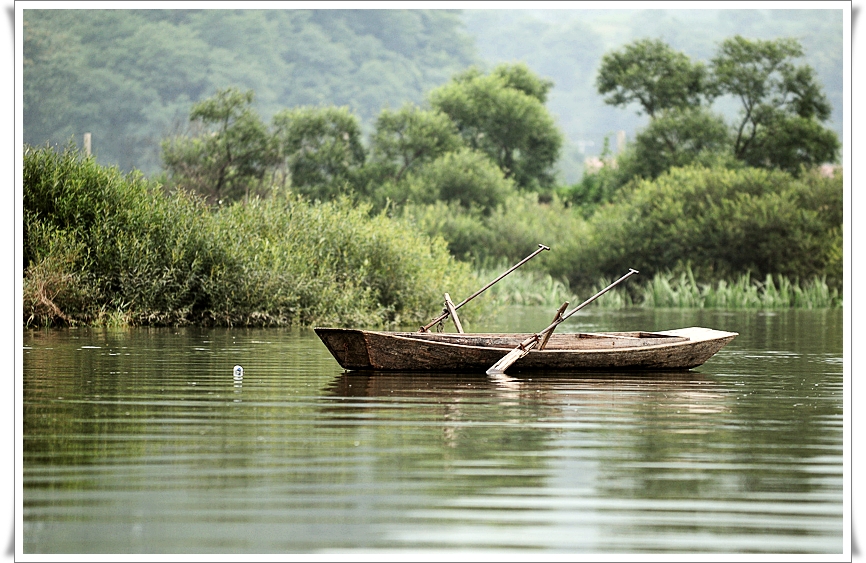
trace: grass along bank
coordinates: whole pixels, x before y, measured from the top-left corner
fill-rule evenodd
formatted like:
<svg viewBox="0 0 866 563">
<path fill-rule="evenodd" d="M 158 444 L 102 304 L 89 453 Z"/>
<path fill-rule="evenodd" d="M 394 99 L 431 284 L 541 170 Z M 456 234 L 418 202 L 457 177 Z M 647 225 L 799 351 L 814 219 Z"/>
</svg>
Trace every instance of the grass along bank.
<svg viewBox="0 0 866 563">
<path fill-rule="evenodd" d="M 843 306 L 842 297 L 836 289 L 831 289 L 824 278 L 815 278 L 803 282 L 780 275 L 767 275 L 763 280 L 746 273 L 733 280 L 719 280 L 713 283 L 698 283 L 691 269 L 686 266 L 685 271 L 660 273 L 648 280 L 634 278 L 598 298 L 591 306 L 615 309 L 629 307 L 730 309 L 746 309 L 759 310 L 796 308 L 807 309 L 838 308 Z M 517 270 L 489 290 L 496 307 L 515 305 L 538 305 L 556 308 L 566 300 L 572 308 L 611 283 L 613 280 L 601 279 L 579 298 L 566 281 L 555 279 L 549 274 L 532 270 Z M 493 278 L 495 270 L 484 270 L 477 273 L 478 279 Z"/>
</svg>

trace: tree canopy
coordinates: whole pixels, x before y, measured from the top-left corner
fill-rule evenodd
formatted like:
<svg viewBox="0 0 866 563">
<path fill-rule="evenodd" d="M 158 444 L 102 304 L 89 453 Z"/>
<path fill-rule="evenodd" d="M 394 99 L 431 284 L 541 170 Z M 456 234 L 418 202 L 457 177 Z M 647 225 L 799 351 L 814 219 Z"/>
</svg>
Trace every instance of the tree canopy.
<svg viewBox="0 0 866 563">
<path fill-rule="evenodd" d="M 254 98 L 253 91 L 242 92 L 233 88 L 218 91 L 214 97 L 206 99 L 194 105 L 190 114 L 191 128 L 195 135 L 177 135 L 162 141 L 163 155 L 166 168 L 174 183 L 205 195 L 210 201 L 235 200 L 249 194 L 250 189 L 263 179 L 265 174 L 276 162 L 275 147 L 266 127 L 257 114 L 250 106 Z"/>
<path fill-rule="evenodd" d="M 625 106 L 634 102 L 638 103 L 643 111 L 652 119 L 665 110 L 695 107 L 701 104 L 703 99 L 713 99 L 713 89 L 708 87 L 706 71 L 703 63 L 693 63 L 688 56 L 673 49 L 661 40 L 643 39 L 627 45 L 623 49 L 605 54 L 602 59 L 596 82 L 598 92 L 606 96 L 605 103 L 615 106 Z"/>
<path fill-rule="evenodd" d="M 424 94 L 474 64 L 486 70 L 502 62 L 523 61 L 536 73 L 556 83 L 543 100 L 565 136 L 556 168 L 570 183 L 580 178 L 585 157 L 600 153 L 604 137 L 622 129 L 632 139 L 635 130 L 646 125 L 646 117 L 605 104 L 594 85 L 601 56 L 643 37 L 659 38 L 676 50 L 708 64 L 720 42 L 737 33 L 757 40 L 797 37 L 833 108 L 829 126 L 842 136 L 843 76 L 842 10 L 833 9 L 795 10 L 777 8 L 737 10 L 339 10 L 88 9 L 84 10 L 30 9 L 24 10 L 24 140 L 30 144 L 63 145 L 72 137 L 80 144 L 83 132 L 92 132 L 94 154 L 99 162 L 155 174 L 161 165 L 159 141 L 185 123 L 192 105 L 220 89 L 231 87 L 256 92 L 255 108 L 266 122 L 282 109 L 303 106 L 349 107 L 368 134 L 382 108 L 424 103 Z M 732 103 L 719 105 L 726 119 L 733 119 Z"/>
<path fill-rule="evenodd" d="M 563 136 L 543 103 L 552 84 L 537 77 L 524 65 L 519 63 L 512 65 L 500 65 L 487 75 L 474 68 L 454 78 L 451 82 L 432 91 L 429 96 L 431 106 L 451 117 L 468 147 L 484 152 L 497 164 L 507 178 L 512 178 L 520 188 L 536 190 L 551 189 L 555 184 L 555 171 L 553 167 L 557 160 L 563 141 Z"/>
<path fill-rule="evenodd" d="M 516 187 L 543 192 L 553 187 L 552 169 L 562 137 L 541 101 L 552 84 L 536 76 L 525 65 L 502 65 L 487 76 L 473 69 L 430 93 L 432 107 L 424 108 L 408 103 L 398 110 L 382 109 L 369 140 L 369 148 L 363 143 L 361 124 L 348 107 L 306 106 L 282 110 L 275 115 L 269 128 L 252 108 L 253 92 L 228 88 L 192 106 L 189 130 L 162 141 L 163 159 L 168 183 L 200 192 L 213 202 L 246 198 L 268 177 L 269 186 L 290 186 L 292 190 L 314 199 L 328 200 L 343 194 L 355 194 L 384 206 L 391 202 L 459 201 L 464 207 L 488 212 Z"/>
<path fill-rule="evenodd" d="M 358 172 L 365 162 L 366 152 L 362 144 L 360 122 L 347 108 L 324 107 L 320 108 L 302 107 L 278 112 L 273 119 L 274 135 L 282 165 L 282 185 L 288 182 L 298 192 L 317 199 L 327 200 L 351 190 Z"/>
<path fill-rule="evenodd" d="M 793 62 L 805 54 L 796 39 L 750 40 L 738 35 L 722 41 L 708 69 L 658 40 L 640 40 L 604 57 L 598 75 L 598 91 L 602 94 L 610 93 L 605 102 L 620 107 L 636 101 L 650 117 L 650 123 L 636 135 L 631 154 L 624 157 L 623 182 L 635 175 L 653 179 L 672 166 L 681 166 L 703 159 L 709 151 L 758 168 L 781 169 L 796 175 L 801 168 L 836 161 L 840 145 L 837 135 L 825 125 L 832 110 L 812 67 Z M 737 117 L 726 127 L 722 117 L 711 112 L 713 101 L 723 95 L 735 100 L 741 106 Z"/>
<path fill-rule="evenodd" d="M 384 174 L 396 181 L 400 181 L 407 172 L 417 168 L 424 163 L 435 159 L 445 153 L 457 150 L 463 145 L 455 123 L 445 114 L 436 110 L 426 110 L 410 103 L 395 111 L 384 108 L 377 119 L 371 142 L 372 160 L 385 167 Z"/>
<path fill-rule="evenodd" d="M 815 78 L 814 70 L 808 65 L 795 66 L 793 60 L 802 57 L 804 53 L 798 41 L 788 38 L 773 41 L 749 40 L 738 35 L 722 42 L 718 55 L 711 60 L 715 83 L 719 92 L 739 99 L 742 105 L 738 121 L 734 125 L 733 153 L 737 158 L 759 167 L 775 167 L 796 173 L 801 165 L 813 165 L 836 160 L 840 144 L 835 133 L 821 125 L 830 118 L 831 109 L 822 88 Z"/>
</svg>

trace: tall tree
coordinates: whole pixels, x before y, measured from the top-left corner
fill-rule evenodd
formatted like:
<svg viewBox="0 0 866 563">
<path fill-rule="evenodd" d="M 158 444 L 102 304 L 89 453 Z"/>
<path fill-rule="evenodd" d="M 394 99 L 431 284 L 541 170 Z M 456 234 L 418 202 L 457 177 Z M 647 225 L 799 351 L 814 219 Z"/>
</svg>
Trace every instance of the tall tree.
<svg viewBox="0 0 866 563">
<path fill-rule="evenodd" d="M 669 168 L 706 160 L 709 152 L 719 153 L 716 162 L 725 160 L 762 168 L 778 168 L 798 175 L 801 166 L 809 167 L 836 160 L 840 144 L 835 133 L 822 124 L 830 118 L 831 108 L 809 65 L 796 66 L 792 60 L 804 56 L 800 45 L 795 39 L 751 40 L 736 36 L 723 41 L 707 69 L 658 40 L 641 40 L 603 57 L 597 80 L 599 94 L 609 93 L 606 103 L 620 107 L 636 101 L 650 118 L 650 124 L 638 134 L 619 177 L 623 183 L 635 175 L 654 178 Z M 742 105 L 739 118 L 724 132 L 722 119 L 709 112 L 713 101 L 723 95 L 731 96 Z"/>
<path fill-rule="evenodd" d="M 641 110 L 652 118 L 662 111 L 675 108 L 697 107 L 704 101 L 712 99 L 713 91 L 708 86 L 705 66 L 700 63 L 694 63 L 684 54 L 674 50 L 661 40 L 643 39 L 627 45 L 622 49 L 604 55 L 597 75 L 596 86 L 599 93 L 606 96 L 605 103 L 615 106 L 624 106 L 636 102 L 641 106 Z"/>
<path fill-rule="evenodd" d="M 396 182 L 400 181 L 407 172 L 417 168 L 420 164 L 432 161 L 447 152 L 455 151 L 462 146 L 462 140 L 454 123 L 446 114 L 436 110 L 424 110 L 410 103 L 395 111 L 386 109 L 381 112 L 376 122 L 375 131 L 371 138 L 371 160 L 386 168 L 385 173 Z"/>
<path fill-rule="evenodd" d="M 496 163 L 506 178 L 513 179 L 519 188 L 543 191 L 552 188 L 555 183 L 553 166 L 557 161 L 564 138 L 542 101 L 550 86 L 520 65 L 501 65 L 485 76 L 475 68 L 457 76 L 449 83 L 430 92 L 429 99 L 432 106 L 448 115 L 456 125 L 467 146 L 485 153 Z"/>
<path fill-rule="evenodd" d="M 503 204 L 509 195 L 515 192 L 514 182 L 503 177 L 500 170 L 496 166 L 486 155 L 479 151 L 464 147 L 456 151 L 445 153 L 431 162 L 426 163 L 408 176 L 404 193 L 407 201 L 432 204 L 438 201 L 455 202 L 466 210 L 488 215 L 498 206 Z"/>
<path fill-rule="evenodd" d="M 163 160 L 166 169 L 173 182 L 203 194 L 212 202 L 237 200 L 248 196 L 251 190 L 258 186 L 268 169 L 276 163 L 276 154 L 270 134 L 258 115 L 251 107 L 254 97 L 253 91 L 242 92 L 234 87 L 218 91 L 214 96 L 194 105 L 190 114 L 192 125 L 191 135 L 178 135 L 162 141 Z"/>
<path fill-rule="evenodd" d="M 807 65 L 796 66 L 792 60 L 802 57 L 804 53 L 798 41 L 788 38 L 773 40 L 748 40 L 738 35 L 722 42 L 717 56 L 712 59 L 712 68 L 717 89 L 720 93 L 732 95 L 742 103 L 740 116 L 734 127 L 733 153 L 738 158 L 754 166 L 775 167 L 794 173 L 798 172 L 800 165 L 813 165 L 836 160 L 840 144 L 835 133 L 821 125 L 830 118 L 831 107 L 815 77 L 813 69 Z"/>
<path fill-rule="evenodd" d="M 665 111 L 655 117 L 643 130 L 639 131 L 626 152 L 617 160 L 621 170 L 619 175 L 626 180 L 636 176 L 654 179 L 671 168 L 684 166 L 694 163 L 707 163 L 728 152 L 730 141 L 729 129 L 723 118 L 703 108 L 693 108 Z"/>
<path fill-rule="evenodd" d="M 352 190 L 358 170 L 365 163 L 366 153 L 361 141 L 361 131 L 359 121 L 347 108 L 327 107 L 322 108 L 302 107 L 278 112 L 273 118 L 274 134 L 278 146 L 281 163 L 288 172 L 292 189 L 316 199 L 325 200 Z"/>
</svg>

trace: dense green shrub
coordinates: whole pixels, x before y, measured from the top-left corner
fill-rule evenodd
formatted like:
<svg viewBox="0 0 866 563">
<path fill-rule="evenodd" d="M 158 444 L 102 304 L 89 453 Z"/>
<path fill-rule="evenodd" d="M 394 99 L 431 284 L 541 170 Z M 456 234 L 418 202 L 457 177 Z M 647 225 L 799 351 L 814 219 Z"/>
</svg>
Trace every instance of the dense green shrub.
<svg viewBox="0 0 866 563">
<path fill-rule="evenodd" d="M 221 270 L 211 277 L 214 315 L 228 320 L 239 311 L 249 311 L 250 315 L 274 317 L 269 322 L 285 324 L 290 322 L 344 324 L 418 323 L 438 312 L 445 290 L 456 296 L 470 294 L 477 282 L 468 265 L 454 261 L 449 255 L 444 241 L 431 239 L 410 229 L 407 225 L 381 214 L 370 217 L 367 205 L 357 206 L 347 199 L 314 205 L 289 195 L 278 196 L 220 210 L 215 216 L 214 240 L 234 259 L 233 270 Z"/>
<path fill-rule="evenodd" d="M 439 311 L 443 291 L 466 296 L 479 284 L 467 265 L 452 260 L 444 242 L 416 233 L 408 225 L 383 215 L 371 216 L 367 207 L 342 199 L 319 206 L 286 193 L 212 210 L 199 198 L 184 192 L 165 193 L 158 185 L 95 164 L 92 158 L 82 158 L 71 147 L 59 154 L 47 148 L 26 147 L 24 167 L 25 324 L 85 323 L 266 325 L 415 323 L 429 318 Z M 463 314 L 471 319 L 473 307 Z"/>
<path fill-rule="evenodd" d="M 613 277 L 628 267 L 635 267 L 649 277 L 680 264 L 690 263 L 699 279 L 707 280 L 731 278 L 747 271 L 762 279 L 769 274 L 805 279 L 828 275 L 827 282 L 833 288 L 841 288 L 842 174 L 830 178 L 822 177 L 816 172 L 804 173 L 803 178 L 795 178 L 785 172 L 748 168 L 733 170 L 721 168 L 686 167 L 673 169 L 654 180 L 638 180 L 625 187 L 614 203 L 600 209 L 590 220 L 593 237 L 583 256 L 587 271 Z M 572 282 L 588 281 L 577 277 L 570 277 Z"/>
<path fill-rule="evenodd" d="M 405 188 L 409 201 L 420 203 L 456 202 L 465 209 L 476 209 L 486 216 L 516 190 L 513 181 L 503 177 L 496 165 L 483 153 L 465 148 L 457 151 L 446 153 L 433 161 L 420 167 L 417 172 L 410 174 Z"/>
<path fill-rule="evenodd" d="M 403 212 L 423 231 L 432 236 L 440 236 L 445 239 L 452 254 L 464 260 L 471 260 L 476 266 L 490 268 L 507 263 L 514 263 L 536 249 L 539 243 L 551 247 L 552 251 L 543 253 L 523 268 L 547 271 L 557 277 L 565 276 L 574 263 L 565 257 L 573 256 L 589 235 L 586 220 L 555 198 L 549 203 L 539 203 L 537 193 L 512 194 L 486 216 L 477 210 L 461 208 L 460 204 L 439 202 L 427 205 L 409 205 Z"/>
<path fill-rule="evenodd" d="M 460 312 L 469 323 L 485 306 L 510 303 L 553 303 L 573 294 L 586 296 L 632 267 L 642 271 L 639 279 L 598 306 L 815 307 L 839 306 L 842 275 L 842 179 L 804 170 L 797 178 L 777 170 L 677 167 L 653 180 L 632 180 L 610 203 L 602 205 L 588 218 L 556 197 L 543 204 L 535 193 L 467 191 L 473 199 L 460 199 L 458 191 L 435 191 L 437 197 L 386 210 L 392 217 L 347 197 L 315 205 L 291 191 L 273 190 L 271 197 L 209 208 L 201 197 L 182 191 L 169 192 L 138 174 L 125 175 L 80 156 L 71 145 L 64 151 L 24 147 L 24 324 L 173 324 L 267 325 L 310 324 L 367 325 L 422 323 L 438 313 L 445 290 L 457 301 L 543 244 L 551 247 L 490 293 Z M 442 166 L 427 178 L 437 189 L 446 186 L 454 167 Z M 477 273 L 451 256 L 472 261 Z"/>
</svg>

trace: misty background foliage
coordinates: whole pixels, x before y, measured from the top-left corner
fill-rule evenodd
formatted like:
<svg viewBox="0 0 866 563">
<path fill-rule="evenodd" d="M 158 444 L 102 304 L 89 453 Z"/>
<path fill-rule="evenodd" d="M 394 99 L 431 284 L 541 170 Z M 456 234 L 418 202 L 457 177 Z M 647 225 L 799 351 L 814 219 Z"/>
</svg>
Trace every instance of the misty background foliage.
<svg viewBox="0 0 866 563">
<path fill-rule="evenodd" d="M 345 106 L 359 118 L 362 131 L 369 133 L 383 108 L 397 109 L 408 102 L 420 104 L 428 92 L 475 64 L 488 71 L 501 62 L 524 61 L 535 74 L 553 83 L 545 104 L 565 136 L 557 167 L 562 182 L 573 183 L 581 178 L 586 157 L 601 155 L 607 137 L 614 143 L 619 130 L 629 139 L 649 122 L 647 116 L 606 105 L 594 86 L 602 55 L 640 38 L 658 38 L 697 61 L 709 61 L 723 39 L 738 34 L 753 39 L 795 38 L 803 46 L 804 62 L 813 68 L 833 110 L 826 125 L 842 137 L 842 10 L 174 10 L 24 10 L 24 141 L 30 145 L 80 143 L 84 132 L 91 132 L 97 162 L 154 175 L 160 168 L 160 140 L 185 131 L 192 105 L 227 87 L 255 91 L 255 108 L 265 123 L 281 110 L 302 106 Z M 737 100 L 722 97 L 715 102 L 719 111 L 732 118 L 738 109 Z"/>
<path fill-rule="evenodd" d="M 304 105 L 346 105 L 368 123 L 383 107 L 420 99 L 423 92 L 448 80 L 452 74 L 479 60 L 473 54 L 472 41 L 454 11 L 353 10 L 26 10 L 24 24 L 24 97 L 25 143 L 41 144 L 48 140 L 62 144 L 71 137 L 78 140 L 85 131 L 92 131 L 98 162 L 151 173 L 159 169 L 159 141 L 186 123 L 192 104 L 212 95 L 214 91 L 231 86 L 256 92 L 257 109 L 266 121 L 281 109 Z"/>
</svg>

